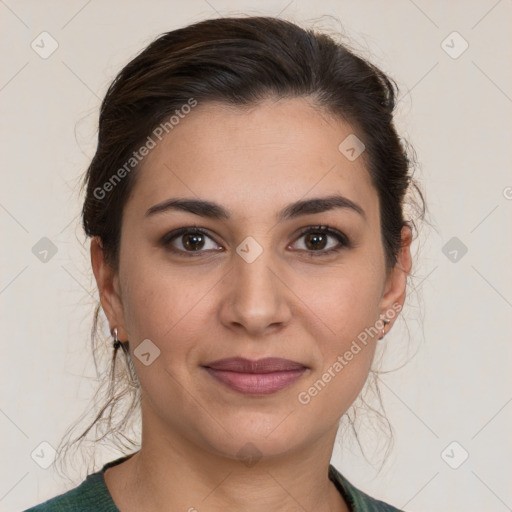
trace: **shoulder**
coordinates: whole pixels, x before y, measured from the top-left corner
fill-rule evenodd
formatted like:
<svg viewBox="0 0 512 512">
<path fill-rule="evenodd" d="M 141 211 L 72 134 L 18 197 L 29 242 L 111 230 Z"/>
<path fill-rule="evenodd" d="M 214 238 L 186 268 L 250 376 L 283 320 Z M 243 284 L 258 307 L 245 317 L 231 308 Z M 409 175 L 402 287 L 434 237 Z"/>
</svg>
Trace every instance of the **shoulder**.
<svg viewBox="0 0 512 512">
<path fill-rule="evenodd" d="M 28 509 L 23 512 L 67 512 L 71 511 L 90 512 L 118 512 L 117 508 L 113 502 L 104 482 L 102 472 L 97 472 L 89 476 L 78 486 L 65 493 L 55 497 L 45 502 Z"/>
<path fill-rule="evenodd" d="M 121 457 L 104 465 L 101 470 L 88 476 L 80 485 L 67 492 L 26 510 L 23 512 L 119 512 L 105 483 L 104 477 L 104 473 L 107 468 L 120 464 L 134 455 L 133 453 Z"/>
<path fill-rule="evenodd" d="M 351 512 L 404 512 L 389 504 L 375 499 L 361 491 L 353 485 L 331 465 L 329 467 L 329 477 L 334 483 L 348 504 Z"/>
</svg>

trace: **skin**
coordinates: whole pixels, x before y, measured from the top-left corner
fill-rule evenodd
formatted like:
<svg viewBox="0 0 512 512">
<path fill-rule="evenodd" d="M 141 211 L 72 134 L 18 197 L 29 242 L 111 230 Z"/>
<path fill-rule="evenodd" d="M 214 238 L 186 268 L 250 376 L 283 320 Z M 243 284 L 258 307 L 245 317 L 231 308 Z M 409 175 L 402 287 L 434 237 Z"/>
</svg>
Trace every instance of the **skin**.
<svg viewBox="0 0 512 512">
<path fill-rule="evenodd" d="M 116 271 L 106 264 L 99 238 L 91 240 L 91 260 L 103 307 L 111 328 L 117 327 L 120 341 L 130 340 L 130 351 L 149 338 L 161 353 L 148 367 L 133 355 L 142 395 L 142 449 L 127 461 L 105 471 L 106 484 L 117 506 L 124 511 L 194 510 L 289 511 L 295 510 L 344 511 L 349 509 L 327 474 L 339 420 L 360 392 L 369 374 L 378 334 L 305 406 L 296 398 L 323 375 L 366 327 L 373 326 L 381 314 L 404 302 L 407 276 L 411 268 L 410 229 L 402 229 L 402 247 L 395 267 L 387 268 L 381 236 L 378 196 L 361 157 L 351 163 L 337 148 L 354 129 L 314 106 L 309 98 L 266 100 L 248 110 L 211 103 L 199 105 L 144 158 L 123 213 L 119 267 Z M 242 395 L 220 384 L 201 367 L 210 361 L 236 356 L 248 358 L 281 357 L 302 363 L 309 369 L 289 387 L 267 396 Z M 326 197 L 341 194 L 364 209 L 364 217 L 350 208 L 339 208 L 278 221 L 277 212 L 299 200 Z M 146 217 L 147 209 L 170 198 L 188 198 L 214 201 L 230 212 L 230 219 L 213 219 L 183 211 L 171 210 Z M 345 233 L 351 245 L 325 256 L 309 247 L 300 229 L 324 224 Z M 202 249 L 191 257 L 172 251 L 160 241 L 170 231 L 196 225 L 210 232 Z M 253 263 L 247 263 L 235 250 L 248 235 L 254 238 L 264 251 Z M 250 467 L 237 454 L 250 441 L 261 457 Z M 339 245 L 337 238 L 327 235 L 327 249 Z M 184 252 L 182 236 L 171 243 Z"/>
</svg>

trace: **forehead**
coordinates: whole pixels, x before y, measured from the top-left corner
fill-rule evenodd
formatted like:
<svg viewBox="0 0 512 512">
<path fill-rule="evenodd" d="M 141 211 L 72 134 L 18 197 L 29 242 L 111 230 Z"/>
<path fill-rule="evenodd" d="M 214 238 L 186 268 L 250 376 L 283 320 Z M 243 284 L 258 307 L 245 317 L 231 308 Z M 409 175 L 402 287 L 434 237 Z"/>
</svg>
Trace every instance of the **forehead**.
<svg viewBox="0 0 512 512">
<path fill-rule="evenodd" d="M 280 210 L 283 205 L 311 196 L 341 194 L 362 205 L 370 218 L 376 214 L 377 196 L 362 157 L 351 161 L 339 149 L 340 144 L 355 132 L 351 126 L 315 107 L 313 103 L 303 98 L 267 100 L 249 108 L 235 107 L 217 103 L 199 104 L 162 138 L 143 160 L 137 172 L 137 179 L 129 202 L 138 209 L 147 208 L 170 197 L 194 197 L 218 202 L 243 216 Z"/>
</svg>

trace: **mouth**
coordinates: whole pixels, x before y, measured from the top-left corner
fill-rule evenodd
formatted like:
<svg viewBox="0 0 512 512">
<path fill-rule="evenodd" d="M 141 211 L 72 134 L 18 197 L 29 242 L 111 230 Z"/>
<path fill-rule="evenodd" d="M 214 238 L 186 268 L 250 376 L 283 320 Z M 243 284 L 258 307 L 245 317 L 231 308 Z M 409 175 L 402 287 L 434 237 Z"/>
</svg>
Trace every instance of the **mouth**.
<svg viewBox="0 0 512 512">
<path fill-rule="evenodd" d="M 280 358 L 266 358 L 254 361 L 237 357 L 215 361 L 204 366 L 204 368 L 214 379 L 230 389 L 243 394 L 262 395 L 272 394 L 289 386 L 300 378 L 308 368 L 300 363 Z"/>
</svg>

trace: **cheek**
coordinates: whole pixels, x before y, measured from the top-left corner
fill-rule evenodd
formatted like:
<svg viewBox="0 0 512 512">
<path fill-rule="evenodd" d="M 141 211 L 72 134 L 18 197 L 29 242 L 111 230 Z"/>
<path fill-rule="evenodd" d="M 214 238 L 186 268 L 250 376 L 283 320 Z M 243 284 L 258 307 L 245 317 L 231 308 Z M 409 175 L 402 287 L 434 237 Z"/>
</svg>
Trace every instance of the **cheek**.
<svg viewBox="0 0 512 512">
<path fill-rule="evenodd" d="M 328 334 L 328 347 L 338 350 L 342 348 L 347 341 L 355 337 L 366 328 L 374 324 L 379 317 L 382 288 L 384 273 L 380 266 L 375 264 L 369 259 L 363 260 L 355 257 L 351 261 L 325 271 L 310 273 L 304 272 L 296 278 L 294 289 L 298 297 L 303 298 L 306 306 L 301 314 L 311 317 L 316 315 Z"/>
<path fill-rule="evenodd" d="M 321 414 L 328 403 L 333 420 L 345 412 L 354 401 L 364 385 L 370 370 L 379 333 L 375 328 L 375 322 L 379 319 L 382 282 L 384 275 L 379 265 L 372 265 L 369 259 L 365 265 L 357 263 L 333 269 L 331 275 L 314 276 L 311 280 L 302 276 L 297 282 L 298 290 L 297 295 L 307 298 L 307 306 L 298 314 L 313 320 L 317 316 L 321 321 L 315 323 L 321 330 L 311 331 L 315 341 L 317 367 L 302 389 L 303 394 L 298 396 L 298 402 Z"/>
<path fill-rule="evenodd" d="M 186 345 L 185 341 L 201 324 L 201 313 L 209 299 L 208 294 L 218 281 L 219 277 L 213 272 L 206 273 L 199 270 L 187 270 L 176 268 L 144 251 L 132 253 L 124 258 L 121 275 L 124 313 L 126 327 L 135 347 L 143 340 L 147 338 L 163 349 L 167 342 L 179 339 L 180 343 L 171 343 L 174 350 Z"/>
</svg>

